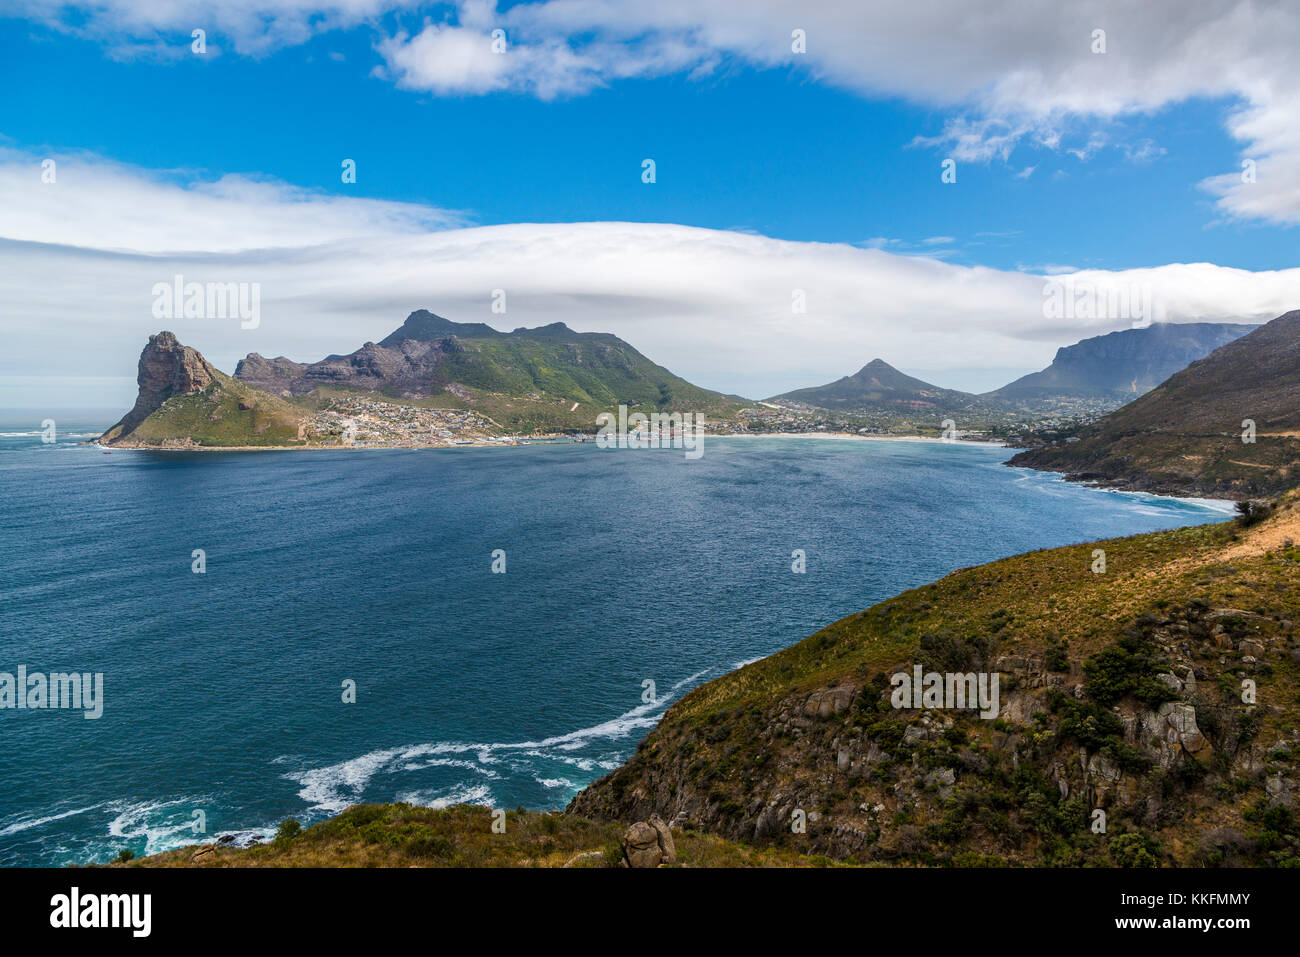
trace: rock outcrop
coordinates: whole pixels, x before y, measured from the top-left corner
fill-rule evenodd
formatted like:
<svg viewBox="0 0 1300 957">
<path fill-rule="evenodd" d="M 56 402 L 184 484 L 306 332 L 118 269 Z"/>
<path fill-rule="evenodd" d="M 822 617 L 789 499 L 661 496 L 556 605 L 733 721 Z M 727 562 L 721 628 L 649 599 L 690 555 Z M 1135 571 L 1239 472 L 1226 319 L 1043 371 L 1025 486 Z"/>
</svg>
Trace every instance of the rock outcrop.
<svg viewBox="0 0 1300 957">
<path fill-rule="evenodd" d="M 111 441 L 125 438 L 170 398 L 202 391 L 217 378 L 218 373 L 196 350 L 181 344 L 172 332 L 163 331 L 150 337 L 139 359 L 137 379 L 139 390 L 135 405 L 121 420 L 104 434 L 100 441 Z"/>
<path fill-rule="evenodd" d="M 1300 403 L 1300 312 L 1289 312 L 1226 344 L 1167 379 L 1157 387 L 1080 432 L 1075 441 L 1031 449 L 1010 458 L 1008 465 L 1066 473 L 1068 478 L 1109 487 L 1184 496 L 1235 498 L 1275 495 L 1300 485 Z"/>
<path fill-rule="evenodd" d="M 676 853 L 675 844 L 669 827 L 658 815 L 652 815 L 648 821 L 638 822 L 630 826 L 624 833 L 622 840 L 624 855 L 624 865 L 631 868 L 652 868 L 676 863 Z"/>
<path fill-rule="evenodd" d="M 661 819 L 732 840 L 863 862 L 928 864 L 1187 865 L 1227 860 L 1273 866 L 1300 864 L 1300 820 L 1292 812 L 1300 782 L 1294 757 L 1300 750 L 1300 715 L 1293 689 L 1300 676 L 1300 596 L 1294 587 L 1300 561 L 1300 493 L 1243 537 L 1231 523 L 1034 553 L 959 572 L 836 623 L 794 647 L 704 685 L 673 705 L 625 765 L 573 798 L 570 815 L 622 822 Z M 1000 713 L 984 721 L 974 708 L 895 706 L 891 676 L 910 675 L 915 663 L 930 671 L 973 675 L 988 669 L 1000 676 Z M 644 823 L 627 832 L 628 861 L 653 862 L 658 844 Z M 1087 571 L 1094 545 L 1104 544 L 1113 569 L 1103 576 Z M 1275 544 L 1244 557 L 1239 550 L 1255 539 Z M 1105 831 L 1092 830 L 1100 811 Z"/>
<path fill-rule="evenodd" d="M 197 350 L 181 344 L 173 333 L 165 331 L 151 336 L 139 360 L 138 373 L 139 395 L 130 413 L 96 440 L 99 444 L 141 448 L 171 449 L 261 447 L 288 447 L 306 444 L 310 419 L 305 410 L 253 386 L 238 381 L 214 368 Z"/>
</svg>

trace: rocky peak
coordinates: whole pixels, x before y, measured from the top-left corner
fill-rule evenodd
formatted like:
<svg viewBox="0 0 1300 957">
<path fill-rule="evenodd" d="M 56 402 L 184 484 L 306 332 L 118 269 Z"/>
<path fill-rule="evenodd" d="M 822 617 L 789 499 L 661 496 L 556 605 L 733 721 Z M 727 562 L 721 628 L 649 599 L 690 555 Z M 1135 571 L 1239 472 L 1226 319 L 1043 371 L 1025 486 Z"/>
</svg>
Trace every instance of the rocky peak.
<svg viewBox="0 0 1300 957">
<path fill-rule="evenodd" d="M 163 331 L 151 336 L 139 359 L 137 380 L 139 388 L 137 400 L 131 411 L 116 425 L 105 434 L 120 437 L 129 433 L 171 397 L 202 391 L 217 378 L 218 373 L 197 350 L 182 345 L 171 331 Z"/>
<path fill-rule="evenodd" d="M 462 338 L 492 338 L 502 334 L 484 323 L 458 323 L 422 309 L 411 313 L 400 327 L 379 342 L 381 346 L 395 348 L 405 341 L 430 341 L 454 336 Z"/>
</svg>

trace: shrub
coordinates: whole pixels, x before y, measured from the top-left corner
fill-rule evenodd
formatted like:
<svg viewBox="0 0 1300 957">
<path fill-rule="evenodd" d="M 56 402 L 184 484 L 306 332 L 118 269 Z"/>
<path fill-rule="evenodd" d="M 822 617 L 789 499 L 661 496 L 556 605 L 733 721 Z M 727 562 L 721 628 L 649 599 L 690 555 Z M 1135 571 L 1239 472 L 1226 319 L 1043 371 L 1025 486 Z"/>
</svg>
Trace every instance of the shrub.
<svg viewBox="0 0 1300 957">
<path fill-rule="evenodd" d="M 1159 863 L 1159 846 L 1153 838 L 1139 832 L 1131 832 L 1115 836 L 1108 845 L 1111 858 L 1117 866 L 1128 868 L 1156 868 Z"/>
<path fill-rule="evenodd" d="M 1105 648 L 1084 662 L 1085 688 L 1091 700 L 1108 707 L 1130 694 L 1152 708 L 1177 698 L 1176 692 L 1155 677 L 1167 667 L 1154 643 L 1135 628 L 1130 628 L 1118 642 Z"/>
<path fill-rule="evenodd" d="M 1060 641 L 1054 637 L 1049 640 L 1044 656 L 1044 664 L 1047 670 L 1055 672 L 1067 672 L 1069 668 L 1068 648 L 1069 644 L 1068 640 Z"/>
<path fill-rule="evenodd" d="M 289 841 L 296 837 L 301 833 L 302 829 L 300 822 L 293 818 L 282 821 L 279 826 L 276 835 L 276 840 L 281 841 Z"/>
<path fill-rule="evenodd" d="M 1053 712 L 1061 715 L 1057 733 L 1060 738 L 1074 740 L 1089 751 L 1096 751 L 1106 746 L 1118 744 L 1123 733 L 1123 725 L 1115 714 L 1100 705 L 1076 701 L 1056 691 L 1052 696 L 1049 704 Z"/>
<path fill-rule="evenodd" d="M 407 841 L 404 850 L 413 857 L 424 859 L 449 860 L 454 852 L 454 846 L 449 840 L 432 834 L 425 833 L 416 835 Z"/>
<path fill-rule="evenodd" d="M 1241 528 L 1250 527 L 1266 519 L 1272 512 L 1272 508 L 1268 503 L 1245 500 L 1236 503 L 1237 516 L 1236 521 Z"/>
</svg>

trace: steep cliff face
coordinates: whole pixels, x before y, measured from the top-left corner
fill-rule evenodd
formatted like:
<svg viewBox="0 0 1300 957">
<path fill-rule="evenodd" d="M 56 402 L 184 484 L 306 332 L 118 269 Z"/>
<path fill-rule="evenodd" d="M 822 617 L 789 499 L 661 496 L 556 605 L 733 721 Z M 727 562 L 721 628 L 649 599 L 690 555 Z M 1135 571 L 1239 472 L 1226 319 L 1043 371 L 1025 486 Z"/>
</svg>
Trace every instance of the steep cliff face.
<svg viewBox="0 0 1300 957">
<path fill-rule="evenodd" d="M 1125 330 L 1090 338 L 1060 349 L 1047 369 L 1023 377 L 983 398 L 999 400 L 1038 400 L 1063 397 L 1078 397 L 1131 399 L 1147 392 L 1178 371 L 1256 329 L 1254 325 L 1218 323 L 1157 323 L 1145 328 Z"/>
<path fill-rule="evenodd" d="M 234 374 L 236 379 L 275 395 L 292 396 L 291 383 L 303 376 L 309 368 L 307 364 L 295 362 L 282 356 L 270 360 L 257 353 L 251 353 L 238 363 Z"/>
<path fill-rule="evenodd" d="M 1300 617 L 1300 511 L 1291 500 L 1272 519 L 1246 532 L 1234 524 L 1187 529 L 1024 555 L 960 572 L 845 619 L 785 651 L 700 687 L 672 707 L 627 764 L 575 797 L 568 813 L 600 819 L 639 821 L 653 815 L 729 838 L 855 860 L 938 865 L 1028 864 L 1075 865 L 1300 864 L 1300 830 L 1295 813 L 1300 747 L 1300 651 L 1295 624 Z M 999 675 L 999 708 L 995 720 L 946 706 L 894 707 L 892 676 L 924 672 Z M 1097 548 L 1105 550 L 1106 571 L 1094 572 Z"/>
<path fill-rule="evenodd" d="M 1011 465 L 1066 473 L 1069 477 L 1119 488 L 1208 497 L 1244 497 L 1277 494 L 1300 485 L 1300 311 L 1292 311 L 1223 346 L 1169 378 L 1159 386 L 1080 433 L 1077 442 L 1022 452 L 1010 460 Z"/>
<path fill-rule="evenodd" d="M 150 337 L 139 359 L 137 380 L 139 389 L 137 399 L 131 411 L 103 435 L 100 440 L 109 442 L 126 437 L 169 399 L 201 391 L 216 380 L 218 373 L 195 349 L 181 345 L 173 333 L 163 331 Z"/>
<path fill-rule="evenodd" d="M 181 345 L 173 333 L 164 331 L 150 337 L 138 364 L 138 399 L 130 412 L 98 439 L 99 444 L 149 448 L 230 447 L 302 444 L 305 440 L 306 415 L 284 401 L 250 385 L 240 383 L 213 367 L 197 350 Z"/>
<path fill-rule="evenodd" d="M 284 397 L 304 395 L 323 386 L 338 386 L 369 391 L 382 391 L 392 395 L 424 397 L 441 392 L 448 380 L 443 362 L 447 356 L 464 351 L 458 340 L 452 337 L 427 341 L 406 339 L 389 346 L 368 342 L 352 354 L 345 356 L 332 355 L 312 364 L 297 363 L 281 357 L 271 361 L 253 353 L 238 364 L 235 375 L 240 381 Z"/>
</svg>

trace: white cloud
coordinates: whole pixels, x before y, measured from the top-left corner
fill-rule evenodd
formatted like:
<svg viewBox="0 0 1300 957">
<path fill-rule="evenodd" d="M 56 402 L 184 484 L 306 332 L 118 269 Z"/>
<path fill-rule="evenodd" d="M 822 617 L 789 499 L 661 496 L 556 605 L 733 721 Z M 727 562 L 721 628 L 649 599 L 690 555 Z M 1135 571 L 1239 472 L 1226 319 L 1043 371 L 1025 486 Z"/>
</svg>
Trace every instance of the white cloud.
<svg viewBox="0 0 1300 957">
<path fill-rule="evenodd" d="M 42 0 L 0 0 L 0 15 L 18 16 L 44 24 L 58 31 L 103 42 L 111 54 L 122 58 L 146 55 L 170 59 L 189 54 L 193 29 L 205 29 L 209 53 L 228 37 L 238 53 L 258 56 L 282 47 L 304 43 L 314 35 L 336 29 L 377 22 L 383 13 L 410 6 L 414 0 L 222 0 L 216 3 L 211 0 L 97 0 L 88 4 Z"/>
<path fill-rule="evenodd" d="M 425 307 L 456 321 L 485 321 L 502 329 L 564 321 L 576 330 L 614 332 L 668 368 L 704 386 L 758 397 L 837 378 L 878 356 L 905 370 L 1036 369 L 1048 364 L 1057 346 L 1133 324 L 1125 319 L 1044 319 L 1042 275 L 954 265 L 936 259 L 839 244 L 779 241 L 761 236 L 664 224 L 609 223 L 523 224 L 428 231 L 444 212 L 356 198 L 345 203 L 271 183 L 244 183 L 233 189 L 186 188 L 160 176 L 81 158 L 52 185 L 40 185 L 38 159 L 9 153 L 0 159 L 0 300 L 6 303 L 0 375 L 99 376 L 130 374 L 147 335 L 167 326 L 228 372 L 249 351 L 312 360 L 384 337 L 413 309 Z M 1152 269 L 1077 274 L 1102 286 L 1148 288 L 1172 320 L 1265 320 L 1300 304 L 1300 269 L 1257 273 L 1205 264 L 1173 264 Z M 189 281 L 260 282 L 262 324 L 253 331 L 224 320 L 158 320 L 151 314 L 152 286 L 180 273 Z M 506 316 L 489 311 L 493 289 L 507 290 Z M 805 290 L 808 312 L 792 312 L 792 292 Z M 60 191 L 98 183 L 69 200 Z"/>
<path fill-rule="evenodd" d="M 1108 143 L 1139 160 L 1160 155 L 1156 144 L 1117 142 L 1097 125 L 1144 115 L 1193 98 L 1220 98 L 1226 103 L 1228 129 L 1261 172 L 1254 184 L 1229 171 L 1202 182 L 1226 217 L 1300 224 L 1300 132 L 1293 107 L 1300 99 L 1300 74 L 1292 67 L 1300 39 L 1300 18 L 1290 0 L 1077 0 L 985 0 L 960 4 L 945 0 L 876 3 L 842 0 L 536 0 L 500 10 L 489 0 L 433 5 L 443 20 L 394 32 L 385 13 L 407 19 L 410 0 L 233 0 L 215 5 L 203 0 L 102 0 L 83 10 L 32 0 L 0 0 L 0 9 L 100 40 L 121 55 L 151 44 L 186 50 L 191 27 L 206 26 L 214 44 L 229 37 L 239 52 L 258 54 L 331 29 L 370 24 L 385 74 L 402 87 L 446 95 L 476 95 L 508 90 L 548 98 L 579 94 L 627 78 L 679 73 L 706 75 L 728 62 L 803 70 L 815 79 L 869 96 L 896 96 L 949 111 L 942 134 L 917 140 L 966 162 L 1008 157 L 1022 143 L 1089 156 Z M 492 54 L 489 34 L 496 27 L 508 32 L 507 53 Z M 793 53 L 790 34 L 797 28 L 806 33 L 806 53 Z M 1106 53 L 1092 53 L 1094 30 L 1106 32 Z"/>
<path fill-rule="evenodd" d="M 37 156 L 0 148 L 0 237 L 91 248 L 157 253 L 185 250 L 225 253 L 254 248 L 297 247 L 375 236 L 415 233 L 465 224 L 468 218 L 459 213 L 421 205 L 329 195 L 266 180 L 233 175 L 207 180 L 193 173 L 145 171 L 82 154 L 53 154 Z M 54 161 L 54 183 L 43 183 L 43 162 Z"/>
</svg>

